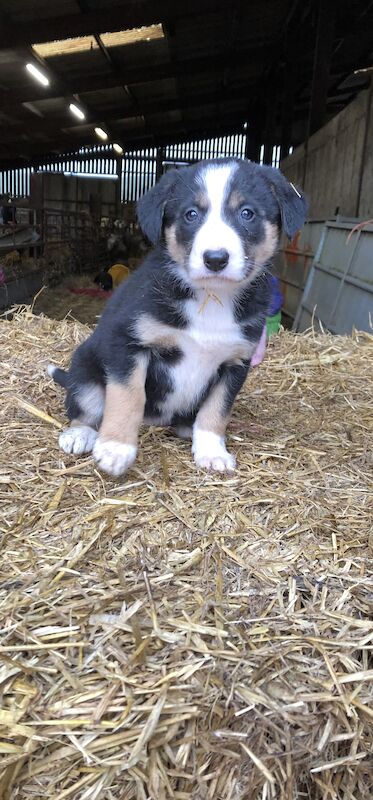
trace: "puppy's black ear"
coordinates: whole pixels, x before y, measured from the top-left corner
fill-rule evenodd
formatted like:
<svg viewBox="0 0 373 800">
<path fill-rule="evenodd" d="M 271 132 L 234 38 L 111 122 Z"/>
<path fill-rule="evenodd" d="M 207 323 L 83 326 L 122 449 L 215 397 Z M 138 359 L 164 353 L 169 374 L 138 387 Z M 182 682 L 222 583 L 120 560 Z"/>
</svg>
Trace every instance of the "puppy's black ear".
<svg viewBox="0 0 373 800">
<path fill-rule="evenodd" d="M 269 166 L 263 166 L 261 168 L 265 177 L 269 182 L 278 204 L 280 212 L 283 230 L 290 240 L 292 239 L 296 232 L 302 227 L 306 220 L 308 207 L 307 201 L 302 192 L 286 179 L 279 170 Z"/>
<path fill-rule="evenodd" d="M 137 204 L 137 217 L 142 230 L 146 237 L 155 245 L 161 238 L 163 219 L 165 208 L 171 190 L 176 181 L 178 174 L 178 170 L 173 169 L 166 172 L 151 190 L 141 197 Z"/>
</svg>

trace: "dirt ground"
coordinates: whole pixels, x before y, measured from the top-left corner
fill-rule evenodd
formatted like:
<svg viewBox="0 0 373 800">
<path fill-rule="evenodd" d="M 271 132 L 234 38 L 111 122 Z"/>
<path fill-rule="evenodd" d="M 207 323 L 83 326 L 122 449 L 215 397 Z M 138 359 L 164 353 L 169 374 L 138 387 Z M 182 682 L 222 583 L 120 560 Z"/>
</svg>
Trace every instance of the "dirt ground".
<svg viewBox="0 0 373 800">
<path fill-rule="evenodd" d="M 110 295 L 104 296 L 92 296 L 81 294 L 76 294 L 71 291 L 71 288 L 88 287 L 92 289 L 96 289 L 92 276 L 88 275 L 72 276 L 70 275 L 62 281 L 60 285 L 56 287 L 46 287 L 40 292 L 35 301 L 34 308 L 34 313 L 39 314 L 43 314 L 53 319 L 62 320 L 68 315 L 85 324 L 94 325 L 101 314 Z"/>
</svg>

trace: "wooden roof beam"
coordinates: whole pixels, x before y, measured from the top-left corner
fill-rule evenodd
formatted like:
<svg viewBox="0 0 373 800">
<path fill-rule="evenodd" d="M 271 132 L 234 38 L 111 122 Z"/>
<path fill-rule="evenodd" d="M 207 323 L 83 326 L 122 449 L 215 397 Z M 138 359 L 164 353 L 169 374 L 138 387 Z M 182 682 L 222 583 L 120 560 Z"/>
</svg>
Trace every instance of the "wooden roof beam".
<svg viewBox="0 0 373 800">
<path fill-rule="evenodd" d="M 188 123 L 188 129 L 185 131 L 185 124 L 165 125 L 153 130 L 151 134 L 147 133 L 142 130 L 134 131 L 125 137 L 126 149 L 152 147 L 159 144 L 167 144 L 174 143 L 179 139 L 184 141 L 194 138 L 218 137 L 230 133 L 244 133 L 243 126 L 246 114 L 242 113 L 235 115 L 229 113 L 220 115 L 219 119 L 212 117 L 204 123 L 199 119 Z M 53 161 L 63 155 L 78 158 L 77 152 L 80 147 L 93 145 L 98 143 L 89 141 L 86 136 L 71 141 L 71 137 L 60 138 L 56 141 L 35 145 L 25 145 L 23 153 L 19 142 L 11 147 L 7 145 L 0 145 L 0 169 L 20 167 L 42 162 L 46 159 Z M 99 158 L 101 153 L 92 153 L 89 158 Z M 107 153 L 103 153 L 101 157 L 110 157 Z"/>
<path fill-rule="evenodd" d="M 80 94 L 120 87 L 124 85 L 130 86 L 142 83 L 151 83 L 159 80 L 210 73 L 214 77 L 228 65 L 232 67 L 244 67 L 250 64 L 258 68 L 258 74 L 261 68 L 260 58 L 264 58 L 268 50 L 268 45 L 259 44 L 248 49 L 234 53 L 224 61 L 221 54 L 183 60 L 173 64 L 168 61 L 160 64 L 152 64 L 118 69 L 115 73 L 82 75 L 75 79 L 69 78 L 69 89 L 72 94 Z M 8 89 L 0 88 L 0 105 L 9 110 L 22 103 L 38 102 L 40 100 L 60 98 L 64 96 L 63 87 L 57 76 L 57 83 L 52 82 L 49 87 L 39 87 L 35 82 L 16 92 L 13 88 Z M 45 62 L 53 68 L 53 59 Z"/>
<path fill-rule="evenodd" d="M 15 124 L 10 124 L 1 128 L 0 133 L 0 143 L 14 142 L 17 138 L 21 146 L 27 147 L 27 142 L 32 139 L 33 135 L 41 133 L 56 137 L 61 133 L 65 136 L 75 136 L 79 129 L 88 125 L 93 128 L 105 124 L 109 126 L 121 120 L 146 117 L 156 114 L 177 111 L 181 112 L 211 105 L 223 106 L 225 102 L 241 101 L 245 109 L 250 105 L 249 85 L 230 90 L 226 88 L 224 92 L 217 90 L 196 94 L 185 95 L 181 98 L 143 102 L 139 108 L 137 104 L 128 109 L 122 109 L 116 105 L 112 109 L 105 107 L 92 110 L 88 118 L 82 123 L 74 120 L 67 112 L 64 116 L 56 117 L 49 117 L 26 120 L 21 119 Z M 25 133 L 29 139 L 23 138 Z"/>
</svg>

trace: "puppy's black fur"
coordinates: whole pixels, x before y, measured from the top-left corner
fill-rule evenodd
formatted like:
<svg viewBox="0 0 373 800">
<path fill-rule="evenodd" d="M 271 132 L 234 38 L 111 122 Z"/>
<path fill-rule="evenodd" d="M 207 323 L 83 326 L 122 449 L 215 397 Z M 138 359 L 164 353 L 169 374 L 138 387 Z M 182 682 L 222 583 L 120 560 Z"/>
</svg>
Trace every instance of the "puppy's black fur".
<svg viewBox="0 0 373 800">
<path fill-rule="evenodd" d="M 125 381 L 134 369 L 137 355 L 145 351 L 149 353 L 149 363 L 145 387 L 146 393 L 145 416 L 155 418 L 160 415 L 159 424 L 163 424 L 159 408 L 173 388 L 170 366 L 183 358 L 183 353 L 178 347 L 164 348 L 157 346 L 153 348 L 144 345 L 134 333 L 134 322 L 145 312 L 159 322 L 177 329 L 187 329 L 188 321 L 183 310 L 183 302 L 194 297 L 193 291 L 177 281 L 164 248 L 159 248 L 151 253 L 136 273 L 117 289 L 108 302 L 97 326 L 88 340 L 78 347 L 74 353 L 69 371 L 56 370 L 53 375 L 54 380 L 67 389 L 66 408 L 69 419 L 78 419 L 84 411 L 79 405 L 79 392 L 81 387 L 93 383 L 105 387 L 108 378 L 120 382 Z M 270 283 L 268 273 L 264 273 L 251 285 L 239 294 L 235 310 L 235 318 L 242 328 L 244 336 L 254 343 L 258 342 L 263 329 L 270 297 Z M 216 375 L 216 381 L 225 373 L 231 386 L 229 407 L 245 379 L 250 364 L 247 360 L 243 368 L 223 367 Z M 167 425 L 191 424 L 210 386 L 210 380 L 192 407 L 168 419 Z M 240 374 L 241 381 L 232 378 Z"/>
<path fill-rule="evenodd" d="M 106 270 L 102 270 L 99 274 L 95 276 L 94 281 L 102 289 L 105 291 L 112 291 L 113 287 L 113 281 L 111 276 Z"/>
</svg>

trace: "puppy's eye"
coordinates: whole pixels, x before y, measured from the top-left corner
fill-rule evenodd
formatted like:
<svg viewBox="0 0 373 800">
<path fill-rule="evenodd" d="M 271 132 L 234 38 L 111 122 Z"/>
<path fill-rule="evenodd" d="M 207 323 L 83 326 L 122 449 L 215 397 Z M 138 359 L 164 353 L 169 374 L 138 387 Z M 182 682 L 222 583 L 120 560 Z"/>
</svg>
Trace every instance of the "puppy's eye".
<svg viewBox="0 0 373 800">
<path fill-rule="evenodd" d="M 194 208 L 190 208 L 192 209 L 187 210 L 184 216 L 185 216 L 186 221 L 190 222 L 194 222 L 198 217 L 198 213 L 196 209 Z"/>
<path fill-rule="evenodd" d="M 241 209 L 241 217 L 245 220 L 247 221 L 253 219 L 255 215 L 253 210 L 245 207 L 246 208 Z"/>
</svg>

